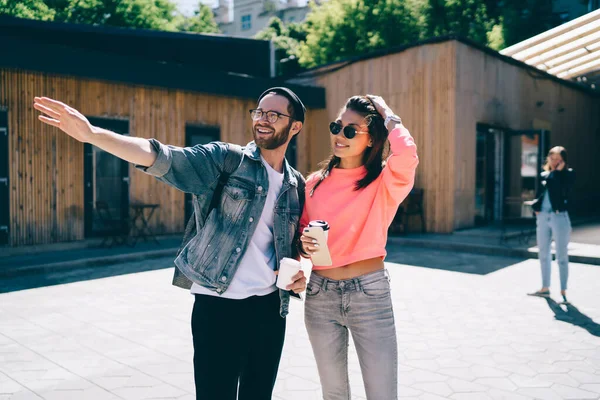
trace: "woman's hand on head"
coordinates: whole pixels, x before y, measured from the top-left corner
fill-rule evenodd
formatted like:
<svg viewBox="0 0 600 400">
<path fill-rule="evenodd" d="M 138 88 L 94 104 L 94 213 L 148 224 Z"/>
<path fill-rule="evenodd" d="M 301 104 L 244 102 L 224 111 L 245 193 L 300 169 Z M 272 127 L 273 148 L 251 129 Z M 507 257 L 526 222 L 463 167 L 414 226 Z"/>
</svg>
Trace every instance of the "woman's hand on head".
<svg viewBox="0 0 600 400">
<path fill-rule="evenodd" d="M 368 94 L 367 97 L 372 101 L 375 106 L 377 111 L 384 119 L 388 116 L 390 115 L 394 115 L 394 112 L 392 110 L 381 96 L 377 96 Z"/>
</svg>

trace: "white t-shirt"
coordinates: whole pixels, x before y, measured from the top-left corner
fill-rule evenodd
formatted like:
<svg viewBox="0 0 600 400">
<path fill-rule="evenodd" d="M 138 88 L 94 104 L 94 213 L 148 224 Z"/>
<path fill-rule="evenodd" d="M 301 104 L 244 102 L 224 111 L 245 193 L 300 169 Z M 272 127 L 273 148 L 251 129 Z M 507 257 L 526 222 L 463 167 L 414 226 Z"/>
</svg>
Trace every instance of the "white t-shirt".
<svg viewBox="0 0 600 400">
<path fill-rule="evenodd" d="M 228 288 L 223 295 L 194 283 L 191 288 L 191 293 L 209 295 L 232 299 L 242 299 L 257 295 L 262 296 L 269 294 L 278 289 L 275 285 L 276 279 L 274 272 L 276 268 L 276 256 L 273 231 L 274 223 L 274 209 L 283 184 L 284 174 L 273 169 L 261 156 L 262 161 L 268 173 L 269 187 L 263 211 L 255 231 L 249 243 L 248 247 Z"/>
</svg>

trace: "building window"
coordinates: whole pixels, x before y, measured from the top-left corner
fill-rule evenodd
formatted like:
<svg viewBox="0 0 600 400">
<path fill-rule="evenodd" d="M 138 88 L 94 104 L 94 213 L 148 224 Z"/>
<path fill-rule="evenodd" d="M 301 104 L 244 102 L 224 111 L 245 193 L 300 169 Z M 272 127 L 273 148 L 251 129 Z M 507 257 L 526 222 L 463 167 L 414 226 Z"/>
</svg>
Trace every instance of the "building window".
<svg viewBox="0 0 600 400">
<path fill-rule="evenodd" d="M 241 18 L 241 28 L 243 31 L 250 30 L 251 28 L 251 15 L 247 14 L 249 15 L 243 15 Z"/>
<path fill-rule="evenodd" d="M 288 20 L 288 22 L 292 23 L 293 22 L 295 21 L 295 17 L 294 16 L 290 16 Z"/>
</svg>

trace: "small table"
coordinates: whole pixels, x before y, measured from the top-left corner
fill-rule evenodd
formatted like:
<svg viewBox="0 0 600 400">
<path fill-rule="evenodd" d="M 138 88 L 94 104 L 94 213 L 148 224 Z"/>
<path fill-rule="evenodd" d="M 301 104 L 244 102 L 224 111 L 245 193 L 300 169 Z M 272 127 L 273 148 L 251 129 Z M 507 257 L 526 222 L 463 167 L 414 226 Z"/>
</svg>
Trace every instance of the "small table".
<svg viewBox="0 0 600 400">
<path fill-rule="evenodd" d="M 130 206 L 134 212 L 131 221 L 131 229 L 130 234 L 132 238 L 132 247 L 136 244 L 139 239 L 143 239 L 146 243 L 150 239 L 156 243 L 159 244 L 159 243 L 155 235 L 149 227 L 149 223 L 156 209 L 161 206 L 158 204 L 131 204 Z M 149 210 L 149 212 L 146 217 L 146 210 Z M 139 219 L 141 222 L 137 223 Z"/>
</svg>

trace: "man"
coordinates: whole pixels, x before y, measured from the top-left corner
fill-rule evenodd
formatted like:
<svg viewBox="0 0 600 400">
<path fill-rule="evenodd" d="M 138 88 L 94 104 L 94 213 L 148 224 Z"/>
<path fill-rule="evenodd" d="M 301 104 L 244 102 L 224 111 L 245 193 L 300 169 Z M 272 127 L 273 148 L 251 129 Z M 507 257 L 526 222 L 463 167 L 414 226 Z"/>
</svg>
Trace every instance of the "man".
<svg viewBox="0 0 600 400">
<path fill-rule="evenodd" d="M 257 109 L 251 111 L 254 141 L 244 147 L 241 163 L 228 179 L 219 203 L 212 211 L 208 209 L 232 145 L 218 142 L 186 148 L 164 145 L 153 139 L 123 136 L 91 125 L 80 112 L 62 103 L 48 98 L 35 98 L 34 107 L 45 114 L 38 117 L 42 122 L 57 127 L 78 141 L 90 143 L 131 163 L 159 180 L 195 196 L 194 208 L 201 227 L 177 257 L 174 284 L 191 290 L 196 297 L 191 319 L 194 348 L 194 369 L 197 399 L 216 400 L 266 400 L 271 399 L 283 345 L 290 292 L 299 293 L 306 289 L 306 280 L 302 272 L 295 275 L 288 291 L 278 290 L 275 284 L 279 261 L 284 257 L 297 257 L 296 243 L 304 183 L 302 176 L 290 167 L 284 157 L 290 140 L 302 130 L 305 108 L 299 98 L 290 89 L 279 87 L 267 90 L 260 96 Z"/>
</svg>

